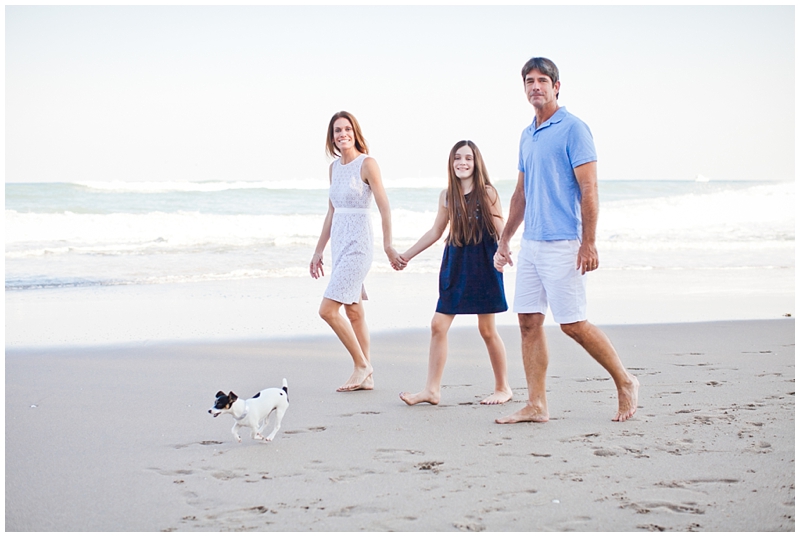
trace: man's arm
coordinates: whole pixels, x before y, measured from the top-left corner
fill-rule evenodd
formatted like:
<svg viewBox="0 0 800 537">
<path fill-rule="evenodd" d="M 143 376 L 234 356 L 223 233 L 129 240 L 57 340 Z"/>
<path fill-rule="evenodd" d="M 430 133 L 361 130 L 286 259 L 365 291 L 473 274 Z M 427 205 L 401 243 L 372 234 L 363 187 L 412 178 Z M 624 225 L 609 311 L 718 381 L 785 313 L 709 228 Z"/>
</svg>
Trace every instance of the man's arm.
<svg viewBox="0 0 800 537">
<path fill-rule="evenodd" d="M 577 259 L 577 268 L 581 268 L 582 274 L 597 269 L 599 265 L 599 260 L 596 245 L 596 231 L 599 208 L 599 203 L 597 179 L 597 167 L 596 162 L 590 162 L 574 168 L 581 193 L 582 240 Z"/>
<path fill-rule="evenodd" d="M 526 203 L 524 188 L 524 172 L 519 172 L 518 181 L 510 202 L 508 219 L 505 225 L 501 236 L 498 242 L 498 248 L 494 260 L 495 268 L 502 273 L 505 264 L 514 265 L 511 257 L 510 240 L 524 220 L 524 216 Z"/>
</svg>

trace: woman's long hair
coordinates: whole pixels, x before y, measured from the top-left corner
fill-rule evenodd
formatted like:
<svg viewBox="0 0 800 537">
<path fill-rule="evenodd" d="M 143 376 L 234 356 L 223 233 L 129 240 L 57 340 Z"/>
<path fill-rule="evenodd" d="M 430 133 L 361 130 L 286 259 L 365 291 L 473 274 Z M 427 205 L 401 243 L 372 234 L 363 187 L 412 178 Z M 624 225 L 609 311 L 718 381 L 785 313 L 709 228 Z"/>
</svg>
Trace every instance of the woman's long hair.
<svg viewBox="0 0 800 537">
<path fill-rule="evenodd" d="M 335 158 L 341 156 L 340 152 L 336 146 L 334 136 L 334 124 L 338 119 L 343 118 L 347 119 L 353 127 L 354 141 L 355 148 L 361 153 L 368 154 L 368 148 L 367 143 L 361 131 L 360 125 L 356 119 L 351 113 L 345 111 L 341 111 L 333 115 L 329 123 L 326 144 L 326 152 L 330 157 Z"/>
<path fill-rule="evenodd" d="M 487 230 L 495 239 L 499 239 L 497 231 L 492 217 L 503 215 L 492 215 L 491 210 L 491 202 L 486 190 L 492 190 L 497 197 L 498 193 L 491 183 L 482 156 L 476 145 L 468 140 L 463 140 L 456 143 L 451 150 L 448 163 L 448 185 L 446 198 L 450 227 L 447 241 L 459 247 L 469 244 L 477 244 L 483 240 L 483 227 L 479 221 L 482 220 Z M 473 153 L 474 158 L 473 179 L 473 189 L 469 199 L 465 198 L 460 179 L 455 175 L 454 166 L 456 151 L 465 146 L 469 146 Z"/>
</svg>

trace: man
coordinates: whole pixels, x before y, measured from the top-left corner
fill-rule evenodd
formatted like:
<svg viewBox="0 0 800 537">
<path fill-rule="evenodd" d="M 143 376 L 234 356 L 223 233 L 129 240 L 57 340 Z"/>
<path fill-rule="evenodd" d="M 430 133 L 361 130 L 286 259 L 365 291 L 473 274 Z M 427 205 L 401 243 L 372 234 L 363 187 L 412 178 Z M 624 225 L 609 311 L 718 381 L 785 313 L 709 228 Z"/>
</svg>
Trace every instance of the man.
<svg viewBox="0 0 800 537">
<path fill-rule="evenodd" d="M 545 422 L 549 420 L 545 388 L 548 353 L 543 325 L 548 304 L 562 331 L 574 339 L 602 366 L 611 374 L 618 390 L 618 410 L 613 421 L 625 421 L 636 413 L 639 381 L 626 370 L 607 336 L 598 328 L 586 320 L 586 273 L 598 269 L 598 256 L 595 244 L 598 204 L 596 156 L 593 140 L 588 126 L 559 106 L 557 100 L 560 88 L 558 69 L 551 60 L 536 57 L 528 61 L 522 71 L 526 96 L 536 112 L 533 124 L 523 131 L 520 143 L 518 183 L 510 203 L 510 213 L 495 255 L 495 267 L 501 271 L 506 264 L 513 265 L 509 241 L 524 220 L 525 224 L 520 250 L 513 310 L 518 313 L 522 339 L 522 353 L 528 388 L 528 403 L 524 408 L 508 416 L 498 419 L 496 423 Z"/>
</svg>

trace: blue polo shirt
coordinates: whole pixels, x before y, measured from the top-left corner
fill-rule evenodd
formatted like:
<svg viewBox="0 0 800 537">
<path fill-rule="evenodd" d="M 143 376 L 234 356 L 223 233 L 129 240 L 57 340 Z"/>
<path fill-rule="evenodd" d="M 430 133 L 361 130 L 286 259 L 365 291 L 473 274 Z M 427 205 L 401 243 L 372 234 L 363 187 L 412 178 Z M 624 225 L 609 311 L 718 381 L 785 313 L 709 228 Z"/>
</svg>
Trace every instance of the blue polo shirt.
<svg viewBox="0 0 800 537">
<path fill-rule="evenodd" d="M 519 155 L 519 171 L 524 172 L 524 188 L 526 201 L 523 238 L 530 240 L 547 241 L 580 239 L 582 232 L 580 207 L 581 193 L 573 168 L 597 160 L 596 153 L 591 132 L 585 123 L 562 107 L 541 126 L 537 126 L 535 116 L 533 123 L 522 132 Z"/>
</svg>

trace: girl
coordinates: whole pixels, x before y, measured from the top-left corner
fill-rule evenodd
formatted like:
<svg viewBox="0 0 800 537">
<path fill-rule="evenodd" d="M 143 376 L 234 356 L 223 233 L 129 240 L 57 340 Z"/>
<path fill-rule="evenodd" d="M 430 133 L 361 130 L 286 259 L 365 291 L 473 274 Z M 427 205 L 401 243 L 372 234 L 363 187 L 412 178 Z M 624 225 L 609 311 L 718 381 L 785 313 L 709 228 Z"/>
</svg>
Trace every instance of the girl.
<svg viewBox="0 0 800 537">
<path fill-rule="evenodd" d="M 337 391 L 371 390 L 374 386 L 369 351 L 369 336 L 362 303 L 367 297 L 363 283 L 372 263 L 373 241 L 370 212 L 370 207 L 373 195 L 381 215 L 384 249 L 393 267 L 399 270 L 404 265 L 392 245 L 392 239 L 390 207 L 377 163 L 373 158 L 367 156 L 368 148 L 355 117 L 343 111 L 334 115 L 329 122 L 325 151 L 332 157 L 339 157 L 329 167 L 330 189 L 328 210 L 318 244 L 310 264 L 310 275 L 316 279 L 323 275 L 323 251 L 330 238 L 333 261 L 333 270 L 319 310 L 320 316 L 330 325 L 354 360 L 354 371 L 348 380 Z M 347 320 L 339 312 L 343 304 Z"/>
<path fill-rule="evenodd" d="M 505 347 L 495 327 L 494 313 L 507 311 L 502 274 L 494 268 L 493 257 L 504 225 L 499 195 L 491 184 L 481 155 L 476 145 L 469 140 L 457 142 L 450 152 L 448 174 L 448 188 L 440 194 L 438 212 L 432 228 L 420 238 L 417 243 L 400 256 L 403 265 L 436 242 L 441 237 L 449 222 L 450 228 L 442 261 L 439 280 L 440 297 L 431 324 L 431 339 L 428 372 L 425 390 L 415 394 L 400 392 L 400 398 L 409 405 L 425 402 L 436 405 L 440 400 L 440 386 L 447 355 L 447 334 L 456 314 L 477 314 L 479 329 L 487 347 L 495 378 L 495 389 L 492 395 L 481 401 L 482 404 L 501 404 L 511 399 L 513 393 L 508 383 Z"/>
</svg>

